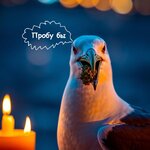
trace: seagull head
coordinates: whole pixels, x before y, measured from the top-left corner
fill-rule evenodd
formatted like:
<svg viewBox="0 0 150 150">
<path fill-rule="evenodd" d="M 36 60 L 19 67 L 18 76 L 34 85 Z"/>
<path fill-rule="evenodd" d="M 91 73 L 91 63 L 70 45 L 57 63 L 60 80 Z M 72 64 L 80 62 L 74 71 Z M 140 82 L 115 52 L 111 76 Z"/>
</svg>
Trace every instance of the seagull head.
<svg viewBox="0 0 150 150">
<path fill-rule="evenodd" d="M 83 81 L 82 82 L 82 83 L 88 86 L 88 85 L 92 85 L 95 91 L 96 89 L 98 84 L 103 82 L 107 81 L 112 74 L 111 73 L 111 68 L 110 61 L 108 53 L 107 48 L 105 41 L 101 38 L 97 36 L 91 35 L 83 35 L 85 36 L 81 36 L 74 40 L 71 50 L 71 56 L 70 60 L 71 74 L 73 75 L 77 78 Z"/>
</svg>

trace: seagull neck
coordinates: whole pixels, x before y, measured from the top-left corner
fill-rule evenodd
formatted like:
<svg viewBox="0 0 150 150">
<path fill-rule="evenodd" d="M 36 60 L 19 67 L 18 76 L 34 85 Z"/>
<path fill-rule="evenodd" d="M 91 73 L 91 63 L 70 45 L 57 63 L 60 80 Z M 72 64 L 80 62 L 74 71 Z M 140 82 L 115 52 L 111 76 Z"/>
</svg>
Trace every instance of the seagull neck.
<svg viewBox="0 0 150 150">
<path fill-rule="evenodd" d="M 71 106 L 66 107 L 69 109 L 70 108 L 71 109 L 70 114 L 74 115 L 76 117 L 72 117 L 75 119 L 76 118 L 83 121 L 92 121 L 103 120 L 112 116 L 117 110 L 119 106 L 120 104 L 121 106 L 121 100 L 115 91 L 113 84 L 113 83 L 111 80 L 104 83 L 98 85 L 96 91 L 94 90 L 92 85 L 89 85 L 85 86 L 82 82 L 75 80 L 74 81 L 72 77 L 71 82 L 73 82 L 69 85 L 72 86 L 68 89 L 74 89 L 72 94 L 71 95 L 73 96 L 71 100 L 70 98 L 68 103 L 66 103 L 67 105 L 70 103 L 73 105 Z M 78 87 L 73 88 L 72 85 L 76 85 Z"/>
<path fill-rule="evenodd" d="M 103 83 L 98 84 L 96 91 L 94 90 L 92 85 L 83 85 L 83 83 L 75 78 L 71 77 L 68 82 L 64 93 L 62 105 L 62 109 L 61 109 L 64 113 L 67 119 L 74 122 L 78 122 L 83 121 L 81 122 L 101 121 L 106 120 L 111 121 L 117 113 L 118 114 L 122 115 L 123 114 L 118 112 L 124 112 L 124 109 L 128 111 L 128 107 L 129 107 L 117 94 L 114 88 L 113 83 L 112 81 L 108 81 L 102 84 Z"/>
<path fill-rule="evenodd" d="M 116 112 L 117 114 L 118 108 L 119 110 L 122 104 L 122 101 L 117 94 L 115 90 L 112 82 L 110 81 L 109 81 L 105 83 L 100 85 L 99 86 L 95 94 L 93 92 L 93 101 L 92 101 L 89 98 L 89 102 L 90 104 L 90 100 L 91 102 L 91 104 L 89 108 L 86 109 L 91 110 L 93 110 L 92 114 L 93 113 L 94 113 L 94 117 L 92 118 L 88 117 L 89 121 L 96 121 L 100 119 L 100 120 L 104 120 L 112 117 Z"/>
</svg>

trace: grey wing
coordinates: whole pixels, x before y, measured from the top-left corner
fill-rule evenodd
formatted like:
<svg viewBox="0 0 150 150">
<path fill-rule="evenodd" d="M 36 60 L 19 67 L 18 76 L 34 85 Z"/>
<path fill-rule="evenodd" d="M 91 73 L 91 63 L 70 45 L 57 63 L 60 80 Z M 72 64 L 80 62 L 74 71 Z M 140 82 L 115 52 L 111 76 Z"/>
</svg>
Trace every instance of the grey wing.
<svg viewBox="0 0 150 150">
<path fill-rule="evenodd" d="M 150 117 L 149 113 L 146 112 L 139 108 L 136 108 L 132 113 L 128 115 L 121 119 L 120 119 L 123 123 L 124 124 L 108 125 L 104 126 L 99 129 L 98 134 L 98 140 L 101 147 L 105 150 L 150 150 Z"/>
<path fill-rule="evenodd" d="M 103 127 L 103 132 L 101 129 L 98 133 L 98 140 L 100 145 L 103 149 L 114 150 L 150 150 L 150 126 L 138 127 L 140 126 L 131 126 L 124 124 L 120 125 L 117 125 L 113 127 L 111 125 L 104 128 Z"/>
</svg>

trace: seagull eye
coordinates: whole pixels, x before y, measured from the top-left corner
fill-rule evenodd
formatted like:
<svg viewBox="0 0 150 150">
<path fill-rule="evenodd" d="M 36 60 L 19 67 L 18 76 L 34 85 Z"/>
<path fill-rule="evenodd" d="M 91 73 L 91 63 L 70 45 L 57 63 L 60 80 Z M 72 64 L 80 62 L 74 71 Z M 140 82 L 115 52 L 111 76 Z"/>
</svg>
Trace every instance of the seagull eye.
<svg viewBox="0 0 150 150">
<path fill-rule="evenodd" d="M 78 50 L 73 46 L 73 50 L 74 54 L 77 54 Z"/>
<path fill-rule="evenodd" d="M 106 50 L 105 44 L 102 50 L 103 53 L 105 53 L 105 48 Z"/>
</svg>

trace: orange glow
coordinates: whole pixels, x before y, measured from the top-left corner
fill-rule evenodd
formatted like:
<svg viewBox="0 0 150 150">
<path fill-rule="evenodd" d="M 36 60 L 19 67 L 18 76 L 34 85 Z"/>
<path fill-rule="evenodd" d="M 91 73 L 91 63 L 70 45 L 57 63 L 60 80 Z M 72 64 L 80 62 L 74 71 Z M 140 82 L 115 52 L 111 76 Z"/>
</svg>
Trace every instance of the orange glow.
<svg viewBox="0 0 150 150">
<path fill-rule="evenodd" d="M 104 11 L 110 10 L 111 8 L 110 4 L 110 0 L 99 0 L 99 1 L 95 7 L 99 10 Z"/>
<path fill-rule="evenodd" d="M 26 119 L 25 128 L 24 126 L 24 131 L 25 133 L 29 133 L 31 130 L 31 122 L 29 117 L 27 115 Z"/>
<path fill-rule="evenodd" d="M 150 1 L 148 0 L 142 0 L 140 1 L 136 0 L 134 3 L 136 10 L 140 13 L 144 15 L 150 15 Z"/>
<path fill-rule="evenodd" d="M 77 1 L 81 6 L 86 8 L 90 8 L 94 7 L 98 4 L 99 0 L 77 0 Z"/>
<path fill-rule="evenodd" d="M 10 97 L 7 93 L 4 97 L 3 102 L 3 114 L 5 115 L 9 115 L 11 112 L 11 102 Z"/>
<path fill-rule="evenodd" d="M 121 122 L 117 120 L 113 120 L 108 123 L 110 125 L 116 124 L 114 125 L 119 124 L 121 123 Z"/>
<path fill-rule="evenodd" d="M 129 13 L 132 9 L 133 5 L 132 0 L 111 0 L 111 3 L 110 3 L 113 10 L 116 12 L 120 14 L 125 14 Z"/>
<path fill-rule="evenodd" d="M 60 3 L 65 7 L 69 8 L 73 8 L 77 6 L 78 4 L 77 0 L 60 0 Z"/>
</svg>

